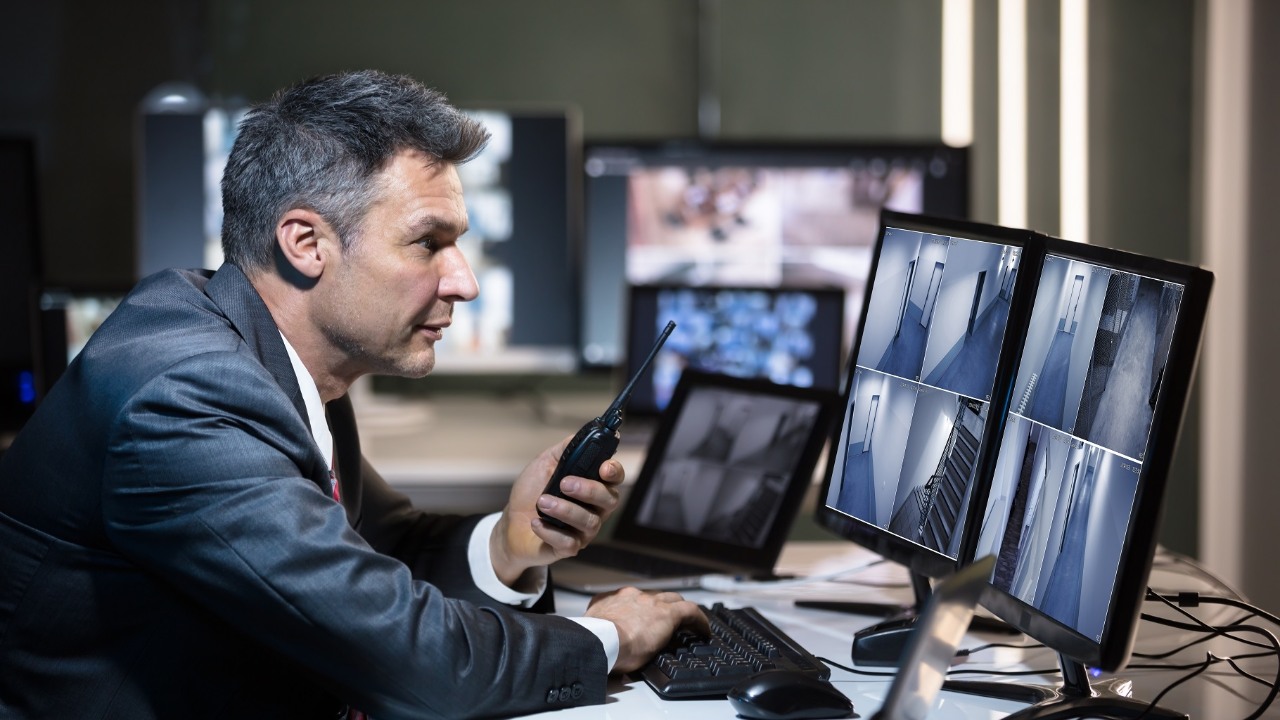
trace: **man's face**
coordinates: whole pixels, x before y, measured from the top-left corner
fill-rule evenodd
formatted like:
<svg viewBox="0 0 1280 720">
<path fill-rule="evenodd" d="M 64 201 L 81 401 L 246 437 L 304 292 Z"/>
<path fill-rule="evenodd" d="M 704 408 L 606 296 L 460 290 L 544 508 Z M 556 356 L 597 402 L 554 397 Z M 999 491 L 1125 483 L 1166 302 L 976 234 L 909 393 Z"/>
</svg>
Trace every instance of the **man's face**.
<svg viewBox="0 0 1280 720">
<path fill-rule="evenodd" d="M 320 280 L 326 286 L 314 308 L 316 322 L 331 346 L 340 356 L 339 363 L 350 374 L 372 373 L 420 378 L 431 371 L 435 362 L 435 345 L 451 321 L 453 303 L 473 300 L 478 292 L 476 280 L 456 241 L 467 229 L 467 216 L 457 169 L 450 163 L 433 163 L 429 157 L 416 151 L 402 151 L 379 176 L 377 197 L 364 219 L 360 235 L 343 254 L 338 252 Z"/>
</svg>

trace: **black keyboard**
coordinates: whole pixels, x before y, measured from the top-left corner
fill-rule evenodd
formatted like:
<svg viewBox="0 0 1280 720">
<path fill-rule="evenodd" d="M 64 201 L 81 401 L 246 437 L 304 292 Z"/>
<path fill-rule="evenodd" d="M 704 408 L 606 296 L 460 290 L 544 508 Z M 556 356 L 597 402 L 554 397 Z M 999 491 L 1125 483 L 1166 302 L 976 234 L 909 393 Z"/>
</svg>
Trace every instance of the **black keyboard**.
<svg viewBox="0 0 1280 720">
<path fill-rule="evenodd" d="M 757 672 L 773 669 L 800 670 L 822 680 L 830 679 L 830 669 L 753 608 L 727 608 L 718 603 L 710 607 L 702 607 L 711 624 L 711 637 L 707 638 L 686 630 L 678 631 L 666 648 L 637 672 L 662 697 L 669 699 L 724 697 L 730 689 Z"/>
</svg>

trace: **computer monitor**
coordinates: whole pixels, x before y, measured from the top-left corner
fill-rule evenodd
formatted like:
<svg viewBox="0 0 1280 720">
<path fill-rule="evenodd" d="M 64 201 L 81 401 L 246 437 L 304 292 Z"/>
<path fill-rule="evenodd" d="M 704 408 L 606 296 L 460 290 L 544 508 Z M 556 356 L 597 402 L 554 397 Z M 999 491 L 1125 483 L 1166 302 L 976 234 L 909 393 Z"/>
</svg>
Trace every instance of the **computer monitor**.
<svg viewBox="0 0 1280 720">
<path fill-rule="evenodd" d="M 826 474 L 815 517 L 818 524 L 909 568 L 917 598 L 910 611 L 858 633 L 852 653 L 857 664 L 895 665 L 929 591 L 928 578 L 949 574 L 965 562 L 975 494 L 991 470 L 990 438 L 1000 424 L 1009 365 L 1019 346 L 1009 324 L 1028 300 L 1023 265 L 1031 233 L 983 224 L 885 211 L 882 216 L 869 277 L 862 322 L 842 383 L 844 415 L 833 427 Z M 853 606 L 853 611 L 872 612 L 881 609 Z"/>
<path fill-rule="evenodd" d="M 577 371 L 578 317 L 578 255 L 581 221 L 581 131 L 578 113 L 568 108 L 536 107 L 504 108 L 461 108 L 488 128 L 492 139 L 479 155 L 458 167 L 468 214 L 469 231 L 459 240 L 480 285 L 478 299 L 456 305 L 446 340 L 438 345 L 434 376 L 455 374 L 519 376 L 560 375 Z M 211 107 L 204 115 L 204 266 L 216 268 L 221 262 L 221 176 L 246 107 Z"/>
<path fill-rule="evenodd" d="M 509 373 L 562 374 L 577 371 L 578 315 L 578 253 L 580 244 L 581 182 L 578 171 L 581 153 L 580 125 L 576 113 L 563 109 L 464 109 L 487 127 L 493 136 L 482 154 L 459 167 L 471 230 L 460 240 L 479 282 L 480 294 L 476 300 L 456 305 L 447 340 L 437 346 L 436 373 Z"/>
<path fill-rule="evenodd" d="M 626 284 L 724 285 L 771 287 L 840 287 L 846 289 L 845 344 L 852 340 L 882 208 L 952 217 L 968 216 L 968 150 L 935 143 L 903 144 L 847 143 L 809 144 L 775 142 L 715 143 L 689 141 L 642 143 L 598 142 L 584 148 L 585 224 L 581 356 L 584 365 L 614 367 L 625 360 Z"/>
<path fill-rule="evenodd" d="M 1045 238 L 1033 307 L 1023 329 L 1023 349 L 1007 407 L 995 467 L 985 502 L 975 553 L 997 557 L 984 605 L 1015 627 L 1059 653 L 1067 689 L 1026 713 L 1027 718 L 1062 710 L 1064 702 L 1095 713 L 1125 706 L 1141 712 L 1148 704 L 1095 690 L 1088 701 L 1070 698 L 1089 687 L 1085 666 L 1111 672 L 1122 667 L 1130 655 L 1144 599 L 1161 517 L 1165 486 L 1198 354 L 1212 280 L 1211 273 L 1200 268 L 1099 247 Z"/>
<path fill-rule="evenodd" d="M 45 388 L 42 378 L 38 328 L 38 296 L 41 279 L 41 256 L 39 244 L 34 141 L 24 137 L 0 137 L 0 206 L 0 252 L 4 253 L 0 267 L 0 450 L 4 448 L 6 436 L 17 432 L 31 415 Z"/>
<path fill-rule="evenodd" d="M 1109 671 L 1122 667 L 1131 649 L 1156 543 L 1165 484 L 1198 352 L 1212 277 L 1204 269 L 1022 231 L 884 213 L 865 317 L 845 380 L 846 412 L 834 440 L 817 520 L 825 527 L 911 568 L 918 601 L 930 591 L 923 579 L 988 555 L 996 558 L 983 604 L 1010 626 L 1058 652 L 1065 682 L 1060 690 L 1002 683 L 948 683 L 948 688 L 1038 703 L 1016 717 L 1059 717 L 1065 706 L 1096 712 L 1146 712 L 1148 705 L 1090 685 L 1086 667 Z M 880 664 L 902 650 L 896 634 L 910 632 L 910 617 L 864 630 L 854 637 L 854 662 Z M 1005 307 L 1001 333 L 984 318 L 985 289 L 993 280 Z M 1155 707 L 1153 717 L 1180 717 Z"/>
<path fill-rule="evenodd" d="M 628 406 L 629 418 L 653 417 L 665 409 L 686 367 L 741 378 L 764 378 L 779 384 L 837 391 L 842 365 L 845 292 L 837 288 L 773 288 L 712 286 L 631 286 L 628 305 L 626 377 L 631 377 L 639 369 L 667 321 L 674 320 L 678 325 L 656 356 L 652 368 L 635 387 Z"/>
</svg>

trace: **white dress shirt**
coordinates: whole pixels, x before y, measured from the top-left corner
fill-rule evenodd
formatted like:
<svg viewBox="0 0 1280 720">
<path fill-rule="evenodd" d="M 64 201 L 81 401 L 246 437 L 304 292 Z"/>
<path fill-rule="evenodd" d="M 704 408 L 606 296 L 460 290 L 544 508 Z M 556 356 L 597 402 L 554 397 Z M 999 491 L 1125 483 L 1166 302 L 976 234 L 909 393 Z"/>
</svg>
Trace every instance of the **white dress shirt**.
<svg viewBox="0 0 1280 720">
<path fill-rule="evenodd" d="M 493 513 L 481 519 L 474 529 L 469 542 L 468 555 L 473 581 L 480 590 L 501 603 L 521 607 L 529 607 L 546 590 L 547 570 L 541 567 L 531 592 L 517 591 L 506 585 L 497 577 L 489 550 L 489 540 L 501 514 Z M 293 347 L 281 332 L 282 339 L 292 364 L 304 402 L 313 436 L 328 466 L 332 468 L 333 440 L 317 385 Z M 606 655 L 606 666 L 612 668 L 616 662 L 619 651 L 619 640 L 616 626 L 611 621 L 588 617 L 569 618 L 599 637 Z"/>
</svg>

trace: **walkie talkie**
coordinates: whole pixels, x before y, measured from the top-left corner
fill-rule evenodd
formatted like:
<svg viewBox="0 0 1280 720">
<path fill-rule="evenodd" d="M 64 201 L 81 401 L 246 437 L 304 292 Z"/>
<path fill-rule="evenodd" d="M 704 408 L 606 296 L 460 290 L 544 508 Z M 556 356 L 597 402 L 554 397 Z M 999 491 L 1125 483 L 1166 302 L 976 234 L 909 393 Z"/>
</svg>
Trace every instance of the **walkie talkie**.
<svg viewBox="0 0 1280 720">
<path fill-rule="evenodd" d="M 675 321 L 669 321 L 645 361 L 604 413 L 584 425 L 567 445 L 561 456 L 544 492 L 557 497 L 568 500 L 584 507 L 589 507 L 586 503 L 564 496 L 560 489 L 560 481 L 567 476 L 576 476 L 599 480 L 599 469 L 603 461 L 613 456 L 620 441 L 619 428 L 622 422 L 622 408 L 628 401 L 636 383 L 648 368 L 660 349 L 676 326 Z M 563 530 L 571 530 L 569 526 L 557 519 L 549 516 L 539 509 L 538 513 L 545 522 Z"/>
</svg>

